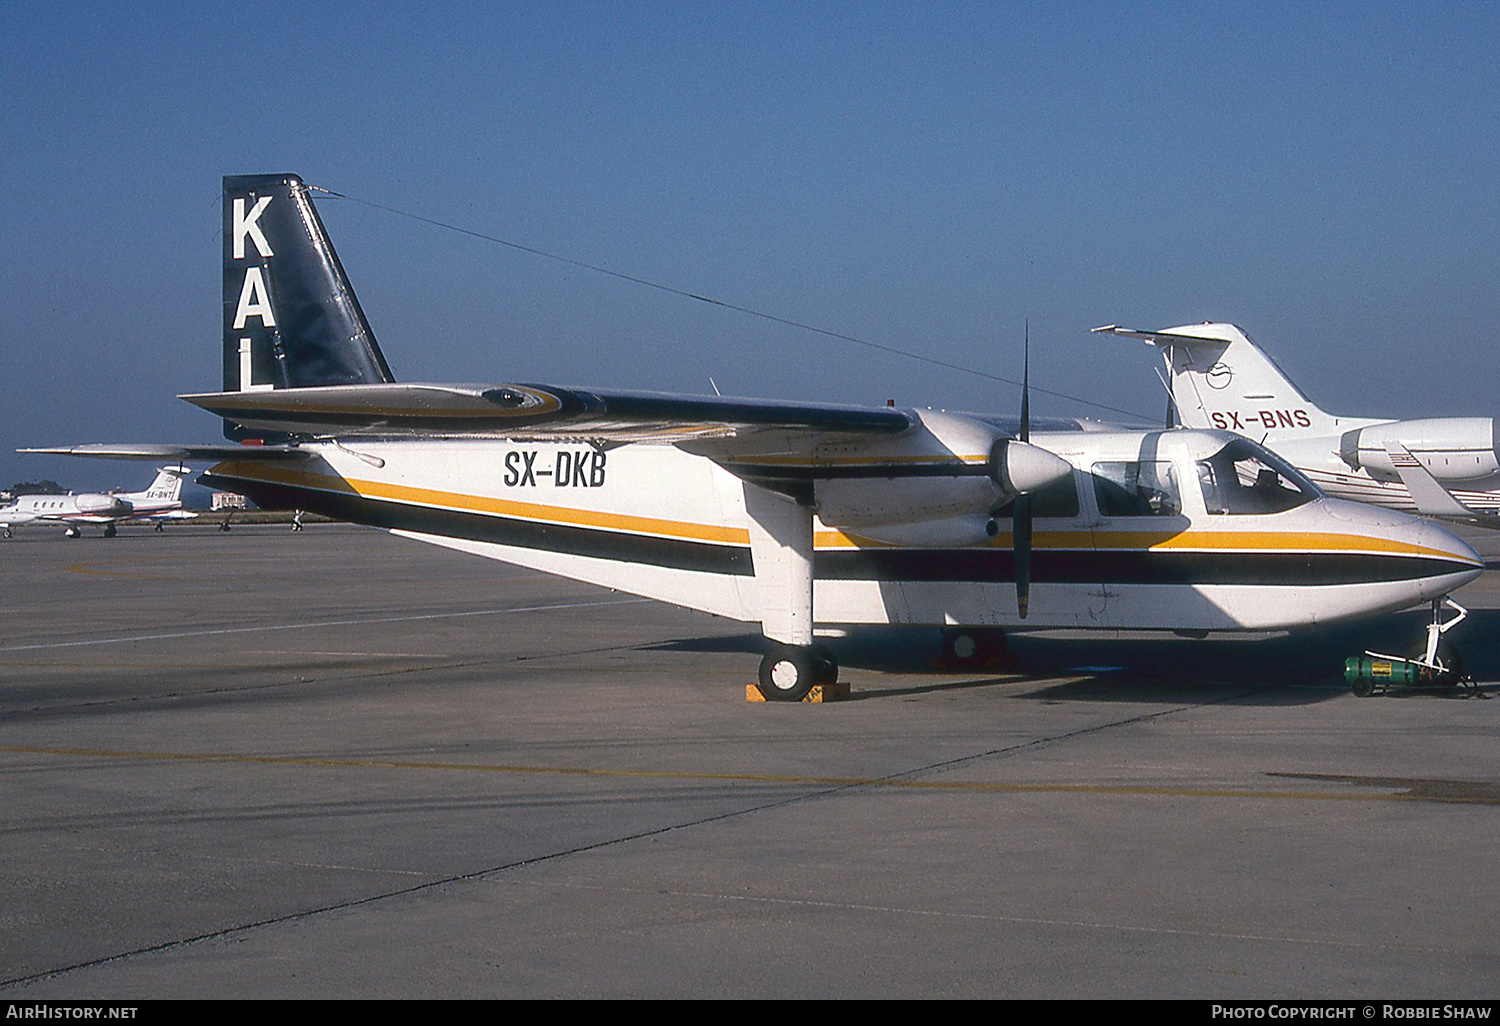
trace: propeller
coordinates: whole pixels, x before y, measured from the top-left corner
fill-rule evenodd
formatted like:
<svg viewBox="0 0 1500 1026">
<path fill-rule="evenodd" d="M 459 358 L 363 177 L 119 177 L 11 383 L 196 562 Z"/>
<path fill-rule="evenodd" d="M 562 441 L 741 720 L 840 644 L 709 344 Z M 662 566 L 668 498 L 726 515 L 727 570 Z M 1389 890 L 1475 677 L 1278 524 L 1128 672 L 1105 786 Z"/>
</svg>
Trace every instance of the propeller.
<svg viewBox="0 0 1500 1026">
<path fill-rule="evenodd" d="M 991 449 L 991 475 L 1011 506 L 1013 551 L 1016 575 L 1018 612 L 1022 619 L 1028 616 L 1031 575 L 1033 494 L 1058 482 L 1071 479 L 1074 469 L 1068 461 L 1046 449 L 1030 443 L 1029 384 L 1029 321 L 1026 331 L 1021 407 L 1018 437 L 997 439 Z"/>
<path fill-rule="evenodd" d="M 1013 505 L 1012 518 L 1012 531 L 1018 611 L 1020 619 L 1027 618 L 1028 613 L 1031 570 L 1032 515 L 1030 494 L 1022 493 L 1016 495 Z M 1023 357 L 1023 387 L 1021 401 L 1019 439 L 1023 444 L 1029 444 L 1029 317 L 1025 323 L 1025 333 Z"/>
</svg>

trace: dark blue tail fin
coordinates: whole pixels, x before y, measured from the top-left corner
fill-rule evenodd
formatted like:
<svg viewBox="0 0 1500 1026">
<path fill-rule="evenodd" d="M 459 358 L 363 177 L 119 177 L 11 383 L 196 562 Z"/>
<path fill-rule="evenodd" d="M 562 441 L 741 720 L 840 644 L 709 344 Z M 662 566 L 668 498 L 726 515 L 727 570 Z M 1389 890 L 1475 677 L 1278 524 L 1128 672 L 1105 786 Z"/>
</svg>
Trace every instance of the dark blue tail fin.
<svg viewBox="0 0 1500 1026">
<path fill-rule="evenodd" d="M 389 382 L 394 380 L 302 180 L 293 174 L 228 176 L 223 179 L 223 307 L 224 317 L 223 390 L 228 391 Z M 225 436 L 235 438 L 261 435 L 226 422 Z"/>
</svg>

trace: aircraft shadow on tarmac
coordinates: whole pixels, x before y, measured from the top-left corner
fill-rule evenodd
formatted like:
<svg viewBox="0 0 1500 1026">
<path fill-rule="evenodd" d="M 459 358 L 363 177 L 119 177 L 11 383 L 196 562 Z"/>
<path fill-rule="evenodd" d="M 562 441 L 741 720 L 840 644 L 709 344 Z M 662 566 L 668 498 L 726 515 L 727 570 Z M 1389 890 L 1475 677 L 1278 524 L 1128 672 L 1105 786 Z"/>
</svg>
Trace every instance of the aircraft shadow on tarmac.
<svg viewBox="0 0 1500 1026">
<path fill-rule="evenodd" d="M 939 629 L 874 627 L 851 630 L 846 637 L 823 639 L 842 667 L 873 670 L 892 675 L 951 675 L 958 678 L 855 693 L 851 698 L 879 698 L 1017 684 L 1031 678 L 1043 686 L 1023 696 L 1043 700 L 1094 701 L 1141 701 L 1202 700 L 1218 693 L 1227 698 L 1254 693 L 1258 701 L 1287 705 L 1312 704 L 1345 694 L 1344 659 L 1371 651 L 1402 653 L 1424 643 L 1427 612 L 1411 611 L 1357 624 L 1295 634 L 1247 638 L 1228 636 L 1193 639 L 1158 633 L 1143 635 L 1062 633 L 1010 635 L 1007 654 L 975 669 L 944 665 Z M 1450 634 L 1476 687 L 1442 690 L 1392 688 L 1381 697 L 1469 697 L 1500 692 L 1500 610 L 1476 610 Z M 644 647 L 653 650 L 758 655 L 766 642 L 759 635 L 750 633 L 679 639 Z"/>
</svg>

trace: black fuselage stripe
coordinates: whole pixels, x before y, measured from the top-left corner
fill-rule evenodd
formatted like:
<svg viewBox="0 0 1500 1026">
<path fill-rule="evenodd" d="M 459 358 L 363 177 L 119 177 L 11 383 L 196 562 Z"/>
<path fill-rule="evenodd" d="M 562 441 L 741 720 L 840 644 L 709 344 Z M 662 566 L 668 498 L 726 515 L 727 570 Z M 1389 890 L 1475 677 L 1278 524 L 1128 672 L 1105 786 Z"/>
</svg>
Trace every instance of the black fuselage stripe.
<svg viewBox="0 0 1500 1026">
<path fill-rule="evenodd" d="M 339 493 L 204 474 L 202 481 L 212 487 L 227 487 L 245 494 L 263 508 L 297 508 L 361 524 L 557 553 L 737 576 L 753 576 L 749 548 L 551 523 L 465 511 L 434 508 Z"/>
<path fill-rule="evenodd" d="M 988 464 L 960 464 L 947 462 L 936 464 L 922 464 L 903 466 L 864 464 L 843 466 L 808 465 L 804 466 L 738 463 L 726 463 L 725 467 L 737 476 L 754 481 L 769 480 L 807 481 L 837 479 L 868 479 L 892 481 L 915 478 L 953 478 L 988 477 L 992 474 Z"/>
<path fill-rule="evenodd" d="M 569 555 L 742 577 L 754 576 L 749 547 L 542 522 L 491 514 L 428 507 L 355 495 L 206 474 L 203 483 L 241 492 L 263 507 L 304 510 L 367 525 Z M 1341 585 L 1408 580 L 1474 570 L 1470 563 L 1433 557 L 1351 552 L 1306 552 L 1068 549 L 1038 548 L 1032 552 L 1032 579 L 1034 583 L 1176 585 Z M 1012 583 L 1015 579 L 1015 553 L 1002 547 L 951 549 L 880 547 L 815 553 L 814 577 L 825 580 L 989 583 Z"/>
</svg>

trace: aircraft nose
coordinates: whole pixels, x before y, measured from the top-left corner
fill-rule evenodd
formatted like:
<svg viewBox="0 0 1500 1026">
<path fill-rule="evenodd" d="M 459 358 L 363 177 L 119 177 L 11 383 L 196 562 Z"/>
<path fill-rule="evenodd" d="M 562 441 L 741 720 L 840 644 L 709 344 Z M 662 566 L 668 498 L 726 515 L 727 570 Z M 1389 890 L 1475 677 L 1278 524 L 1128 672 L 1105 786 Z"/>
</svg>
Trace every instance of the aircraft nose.
<svg viewBox="0 0 1500 1026">
<path fill-rule="evenodd" d="M 1376 550 L 1402 558 L 1389 579 L 1408 580 L 1413 587 L 1411 598 L 1422 600 L 1443 597 L 1477 578 L 1485 569 L 1484 561 L 1471 545 L 1440 524 L 1407 514 L 1371 506 L 1330 499 L 1324 501 L 1328 514 L 1366 537 Z"/>
<path fill-rule="evenodd" d="M 1447 528 L 1431 521 L 1419 520 L 1418 525 L 1424 536 L 1420 543 L 1443 552 L 1454 561 L 1470 565 L 1466 581 L 1476 579 L 1485 570 L 1485 560 L 1470 544 Z"/>
</svg>

